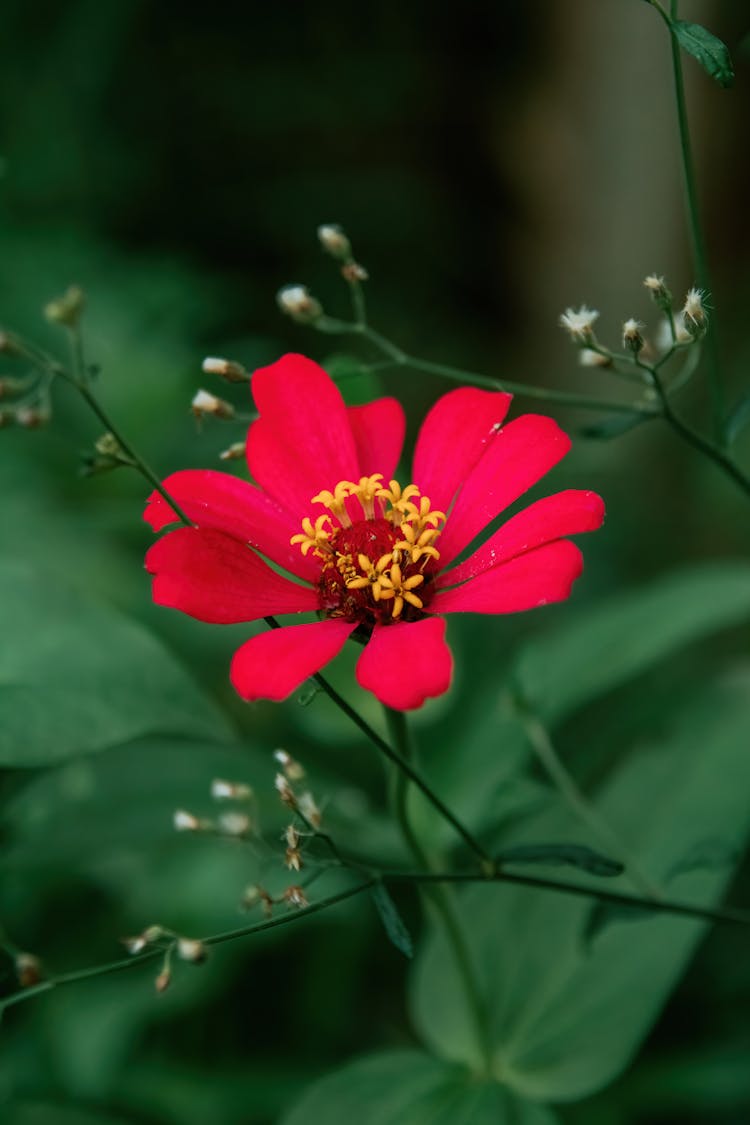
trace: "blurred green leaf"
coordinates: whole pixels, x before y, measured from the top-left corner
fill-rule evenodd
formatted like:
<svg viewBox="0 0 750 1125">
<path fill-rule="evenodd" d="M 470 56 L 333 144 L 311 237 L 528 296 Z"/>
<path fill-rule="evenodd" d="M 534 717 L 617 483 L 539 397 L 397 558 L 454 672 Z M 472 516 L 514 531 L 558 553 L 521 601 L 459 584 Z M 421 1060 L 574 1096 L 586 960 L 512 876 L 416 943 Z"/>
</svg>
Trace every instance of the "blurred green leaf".
<svg viewBox="0 0 750 1125">
<path fill-rule="evenodd" d="M 371 894 L 383 926 L 390 941 L 407 958 L 413 958 L 413 943 L 409 932 L 391 896 L 382 882 L 377 882 L 373 888 Z"/>
<path fill-rule="evenodd" d="M 573 866 L 597 876 L 613 877 L 622 874 L 624 869 L 622 863 L 608 858 L 586 846 L 566 844 L 531 844 L 507 848 L 497 854 L 496 859 L 501 865 L 510 864 L 541 864 L 553 866 Z"/>
<path fill-rule="evenodd" d="M 0 565 L 0 582 L 4 591 L 0 613 L 0 630 L 4 641 L 0 664 L 0 708 L 4 717 L 0 734 L 0 765 L 25 767 L 44 765 L 111 746 L 149 733 L 179 734 L 195 738 L 228 739 L 232 733 L 222 713 L 205 697 L 164 646 L 143 627 L 121 613 L 60 581 L 55 573 L 32 572 L 21 562 L 5 560 Z"/>
<path fill-rule="evenodd" d="M 133 1125 L 135 1118 L 93 1110 L 67 1106 L 54 1102 L 23 1101 L 14 1103 L 2 1108 L 4 1125 Z"/>
<path fill-rule="evenodd" d="M 362 1058 L 315 1083 L 283 1119 L 282 1125 L 351 1125 L 352 1120 L 361 1125 L 495 1125 L 507 1122 L 516 1125 L 555 1125 L 556 1117 L 546 1108 L 520 1099 L 498 1084 L 482 1082 L 462 1068 L 449 1065 L 415 1050 L 395 1050 Z"/>
<path fill-rule="evenodd" d="M 511 678 L 522 698 L 547 722 L 556 722 L 605 692 L 642 673 L 687 644 L 720 629 L 739 624 L 750 615 L 750 565 L 729 561 L 702 566 L 666 577 L 636 591 L 619 596 L 578 615 L 556 631 L 547 632 L 531 641 L 518 655 Z"/>
<path fill-rule="evenodd" d="M 663 915 L 626 925 L 611 923 L 590 942 L 584 940 L 595 904 L 526 887 L 473 887 L 460 897 L 466 932 L 490 1006 L 490 1030 L 497 1074 L 523 1095 L 546 1100 L 569 1100 L 589 1095 L 613 1079 L 631 1060 L 678 980 L 706 928 L 705 923 Z M 725 684 L 706 687 L 690 708 L 674 718 L 663 743 L 639 748 L 604 787 L 596 802 L 599 814 L 627 843 L 641 867 L 658 886 L 701 839 L 718 839 L 735 848 L 744 844 L 750 827 L 750 790 L 736 781 L 746 768 L 750 729 L 750 709 L 747 704 L 750 675 L 746 672 Z M 475 1065 L 475 1040 L 453 965 L 441 935 L 433 934 L 423 955 L 416 961 L 411 998 L 415 1021 L 427 1046 L 453 1060 Z M 717 902 L 728 883 L 733 865 L 684 871 L 670 882 L 669 895 L 702 905 Z M 521 842 L 541 836 L 581 836 L 582 828 L 559 801 L 523 826 Z M 624 877 L 621 889 L 633 892 Z"/>
<path fill-rule="evenodd" d="M 737 438 L 742 432 L 750 421 L 750 391 L 742 395 L 731 411 L 725 423 L 724 430 L 725 440 L 728 445 L 732 445 Z"/>
<path fill-rule="evenodd" d="M 674 20 L 672 24 L 673 31 L 681 47 L 698 61 L 705 71 L 724 88 L 729 88 L 734 80 L 734 72 L 728 49 L 724 43 L 701 25 L 682 20 Z"/>
</svg>

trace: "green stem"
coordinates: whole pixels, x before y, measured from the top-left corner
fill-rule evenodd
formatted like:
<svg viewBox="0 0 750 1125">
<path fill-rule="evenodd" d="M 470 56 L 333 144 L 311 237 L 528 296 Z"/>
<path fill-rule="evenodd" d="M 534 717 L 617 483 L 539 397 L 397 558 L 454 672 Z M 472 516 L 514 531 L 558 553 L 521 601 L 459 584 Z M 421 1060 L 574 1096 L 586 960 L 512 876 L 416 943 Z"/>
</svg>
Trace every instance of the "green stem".
<svg viewBox="0 0 750 1125">
<path fill-rule="evenodd" d="M 346 701 L 320 673 L 316 673 L 312 678 L 326 693 L 341 711 L 359 728 L 378 750 L 414 783 L 438 812 L 454 829 L 481 862 L 483 869 L 490 870 L 494 869 L 494 862 L 489 854 L 434 792 L 415 769 L 384 740 Z M 264 619 L 273 627 L 279 628 L 278 623 L 268 618 Z"/>
<path fill-rule="evenodd" d="M 11 1006 L 59 987 L 95 977 L 123 971 L 162 956 L 163 948 L 152 948 L 139 955 L 51 977 L 38 984 L 22 990 L 0 1001 L 0 1012 Z M 293 914 L 287 914 L 252 925 L 223 932 L 199 939 L 203 945 L 209 946 L 253 935 L 260 932 L 289 924 L 335 905 L 340 902 L 371 889 L 378 881 L 373 878 L 309 905 Z"/>
<path fill-rule="evenodd" d="M 694 430 L 677 415 L 673 409 L 658 373 L 654 368 L 643 365 L 650 372 L 654 388 L 660 401 L 662 415 L 675 432 L 680 435 L 683 439 L 710 459 L 740 487 L 750 497 L 750 479 L 720 447 Z"/>
<path fill-rule="evenodd" d="M 492 1073 L 492 1055 L 486 1004 L 482 996 L 474 965 L 454 899 L 445 886 L 438 882 L 428 882 L 426 896 L 441 921 L 448 944 L 452 952 L 458 976 L 462 986 L 469 1015 L 474 1031 L 479 1056 L 482 1060 L 485 1073 Z M 432 874 L 430 860 L 411 823 L 408 809 L 409 775 L 398 767 L 395 774 L 394 801 L 396 815 L 403 837 L 424 875 Z M 408 762 L 413 756 L 406 716 L 385 706 L 385 714 L 392 740 L 397 747 L 403 761 Z"/>
<path fill-rule="evenodd" d="M 687 211 L 688 225 L 696 274 L 699 287 L 706 293 L 712 292 L 705 241 L 702 229 L 684 87 L 681 50 L 673 25 L 678 16 L 678 0 L 671 0 L 669 23 L 674 85 L 680 141 L 681 159 Z M 721 444 L 724 439 L 724 408 L 718 342 L 716 331 L 713 324 L 706 340 L 709 386 L 712 405 L 715 439 Z"/>
<path fill-rule="evenodd" d="M 93 412 L 112 435 L 126 455 L 130 458 L 137 469 L 153 486 L 160 494 L 180 519 L 185 526 L 192 527 L 192 522 L 174 499 L 169 494 L 156 474 L 124 437 L 115 425 L 88 386 L 75 380 L 74 384 Z"/>
</svg>

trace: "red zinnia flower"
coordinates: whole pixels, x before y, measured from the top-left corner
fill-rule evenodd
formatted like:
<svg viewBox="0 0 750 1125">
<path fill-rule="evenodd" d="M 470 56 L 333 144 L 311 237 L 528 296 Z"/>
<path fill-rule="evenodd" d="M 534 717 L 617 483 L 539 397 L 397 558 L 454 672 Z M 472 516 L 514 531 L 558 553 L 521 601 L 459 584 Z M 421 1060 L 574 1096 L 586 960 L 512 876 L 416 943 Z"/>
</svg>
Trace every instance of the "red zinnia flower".
<svg viewBox="0 0 750 1125">
<path fill-rule="evenodd" d="M 401 454 L 405 425 L 401 404 L 391 397 L 347 409 L 337 387 L 319 366 L 302 356 L 288 355 L 253 374 L 252 391 L 260 416 L 248 429 L 247 455 L 250 471 L 260 488 L 214 470 L 176 472 L 164 485 L 195 526 L 173 529 L 149 550 L 145 566 L 154 577 L 153 600 L 210 623 L 235 623 L 290 613 L 318 613 L 320 620 L 273 630 L 251 638 L 235 653 L 230 674 L 234 686 L 243 699 L 284 699 L 337 654 L 354 630 L 369 638 L 357 664 L 357 681 L 392 709 L 409 710 L 448 690 L 453 667 L 442 614 L 460 612 L 503 614 L 564 600 L 582 569 L 581 553 L 565 536 L 598 528 L 605 512 L 599 495 L 571 489 L 542 499 L 516 514 L 459 565 L 450 565 L 494 519 L 553 467 L 570 450 L 570 440 L 550 417 L 526 414 L 503 426 L 511 395 L 461 387 L 443 396 L 426 416 L 416 444 L 412 482 L 404 489 L 392 478 Z M 157 491 L 149 498 L 145 517 L 156 531 L 176 522 L 176 514 Z"/>
</svg>

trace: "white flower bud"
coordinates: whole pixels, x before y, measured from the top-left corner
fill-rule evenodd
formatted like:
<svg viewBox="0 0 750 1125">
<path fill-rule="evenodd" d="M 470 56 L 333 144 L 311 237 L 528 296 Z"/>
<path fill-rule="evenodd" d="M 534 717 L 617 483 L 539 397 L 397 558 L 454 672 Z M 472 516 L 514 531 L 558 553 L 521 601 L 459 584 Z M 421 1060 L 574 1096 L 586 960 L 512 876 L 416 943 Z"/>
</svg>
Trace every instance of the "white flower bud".
<svg viewBox="0 0 750 1125">
<path fill-rule="evenodd" d="M 578 357 L 578 361 L 580 365 L 588 367 L 608 367 L 612 365 L 612 357 L 590 348 L 583 347 L 579 350 Z"/>
<path fill-rule="evenodd" d="M 253 795 L 253 791 L 250 786 L 243 783 L 229 781 L 222 779 L 214 779 L 211 784 L 211 795 L 214 800 L 249 800 Z"/>
<path fill-rule="evenodd" d="M 237 362 L 217 357 L 206 357 L 202 363 L 202 369 L 205 374 L 213 374 L 233 383 L 248 382 L 250 378 L 249 374 L 243 366 Z"/>
<path fill-rule="evenodd" d="M 336 259 L 343 261 L 351 257 L 351 245 L 343 229 L 337 224 L 323 224 L 318 227 L 317 232 L 319 240 L 324 250 Z"/>
<path fill-rule="evenodd" d="M 226 812 L 219 817 L 218 826 L 220 831 L 225 835 L 235 837 L 240 837 L 245 836 L 251 831 L 251 820 L 246 814 L 237 812 Z"/>
<path fill-rule="evenodd" d="M 177 954 L 183 960 L 194 963 L 200 963 L 206 960 L 207 952 L 205 945 L 201 941 L 180 936 L 177 940 Z"/>
<path fill-rule="evenodd" d="M 642 349 L 644 345 L 644 340 L 640 330 L 644 325 L 633 318 L 624 321 L 622 332 L 622 341 L 625 348 L 637 355 Z"/>
<path fill-rule="evenodd" d="M 584 305 L 578 311 L 569 308 L 559 317 L 559 323 L 569 334 L 573 342 L 580 344 L 589 344 L 593 337 L 593 324 L 599 316 L 598 311 L 590 309 Z"/>
<path fill-rule="evenodd" d="M 694 339 L 702 337 L 707 329 L 707 317 L 704 303 L 705 293 L 697 288 L 691 288 L 687 294 L 682 312 L 685 329 Z"/>
<path fill-rule="evenodd" d="M 246 448 L 246 443 L 242 441 L 234 443 L 224 450 L 220 452 L 219 457 L 221 461 L 239 460 L 245 458 Z"/>
<path fill-rule="evenodd" d="M 27 952 L 19 952 L 15 957 L 15 962 L 14 966 L 17 978 L 21 987 L 26 988 L 31 987 L 40 982 L 43 976 L 41 962 L 35 955 Z"/>
<path fill-rule="evenodd" d="M 310 294 L 306 286 L 294 284 L 282 287 L 277 294 L 277 303 L 281 311 L 299 323 L 311 323 L 323 316 L 323 308 L 319 301 Z"/>
<path fill-rule="evenodd" d="M 204 824 L 196 817 L 192 814 L 185 810 L 176 810 L 173 817 L 173 825 L 176 831 L 200 831 Z"/>
<path fill-rule="evenodd" d="M 319 828 L 322 821 L 322 815 L 311 793 L 308 790 L 299 796 L 297 803 L 300 814 L 315 828 Z"/>
<path fill-rule="evenodd" d="M 194 415 L 199 418 L 207 415 L 211 415 L 219 418 L 228 419 L 232 418 L 235 413 L 234 407 L 229 403 L 202 389 L 194 395 L 191 404 L 191 409 Z"/>
<path fill-rule="evenodd" d="M 301 887 L 295 885 L 287 888 L 284 892 L 283 898 L 287 905 L 301 909 L 307 907 L 309 903 Z"/>
<path fill-rule="evenodd" d="M 297 781 L 305 778 L 305 771 L 301 764 L 293 758 L 286 750 L 280 748 L 274 751 L 274 757 L 283 770 L 286 777 L 293 781 Z"/>
</svg>

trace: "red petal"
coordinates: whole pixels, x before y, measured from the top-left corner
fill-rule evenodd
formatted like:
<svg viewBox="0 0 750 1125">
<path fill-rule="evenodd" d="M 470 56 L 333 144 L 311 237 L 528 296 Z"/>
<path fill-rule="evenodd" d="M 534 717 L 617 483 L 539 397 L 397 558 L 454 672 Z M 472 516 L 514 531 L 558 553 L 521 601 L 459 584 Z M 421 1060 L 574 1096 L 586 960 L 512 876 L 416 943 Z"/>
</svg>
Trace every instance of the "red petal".
<svg viewBox="0 0 750 1125">
<path fill-rule="evenodd" d="M 564 537 L 594 530 L 601 526 L 605 513 L 604 502 L 595 492 L 576 490 L 567 490 L 557 494 L 542 498 L 515 515 L 462 564 L 440 575 L 436 584 L 438 588 L 450 586 L 463 582 L 532 549 Z"/>
<path fill-rule="evenodd" d="M 440 613 L 461 612 L 499 614 L 518 612 L 566 599 L 570 594 L 573 582 L 581 574 L 583 566 L 581 553 L 571 541 L 563 539 L 539 547 L 491 569 L 457 587 L 439 592 L 430 604 L 430 612 Z"/>
<path fill-rule="evenodd" d="M 297 518 L 283 510 L 261 491 L 250 484 L 226 473 L 209 470 L 187 470 L 173 474 L 164 481 L 164 486 L 188 517 L 199 527 L 219 530 L 243 543 L 249 543 L 275 562 L 298 576 L 315 582 L 320 570 L 319 563 L 312 557 L 303 558 L 298 547 L 290 546 L 290 537 L 301 530 Z M 149 497 L 144 517 L 156 532 L 179 518 L 156 490 Z"/>
<path fill-rule="evenodd" d="M 284 356 L 274 364 L 256 371 L 252 379 L 252 392 L 260 414 L 259 421 L 251 425 L 248 435 L 247 453 L 250 472 L 266 492 L 301 519 L 310 513 L 310 498 L 323 489 L 332 490 L 340 480 L 357 480 L 360 475 L 356 447 L 346 407 L 339 390 L 323 369 L 307 358 L 294 354 Z"/>
<path fill-rule="evenodd" d="M 369 476 L 380 472 L 387 482 L 394 476 L 401 454 L 405 431 L 405 414 L 400 404 L 395 398 L 382 398 L 365 405 L 350 407 L 348 411 L 349 418 L 356 445 L 361 475 Z"/>
<path fill-rule="evenodd" d="M 217 530 L 182 527 L 166 535 L 151 547 L 146 556 L 146 568 L 153 576 L 153 599 L 158 604 L 174 608 L 200 620 L 212 623 L 234 623 L 254 620 L 266 615 L 310 611 L 319 608 L 318 592 L 307 586 L 297 585 L 275 572 L 250 549 Z"/>
<path fill-rule="evenodd" d="M 399 623 L 376 627 L 357 664 L 356 675 L 360 685 L 374 694 L 383 704 L 396 710 L 411 710 L 421 707 L 426 699 L 443 694 L 450 686 L 452 675 L 452 655 L 445 641 L 445 622 L 438 617 L 429 617 L 413 623 Z"/>
<path fill-rule="evenodd" d="M 233 685 L 240 696 L 247 701 L 262 699 L 280 701 L 286 698 L 307 679 L 335 657 L 357 625 L 336 619 L 328 619 L 318 622 L 275 629 L 252 638 L 239 648 L 233 658 L 230 676 Z"/>
<path fill-rule="evenodd" d="M 437 542 L 443 567 L 454 558 L 498 515 L 533 485 L 567 453 L 571 445 L 570 439 L 551 418 L 539 415 L 523 415 L 502 429 L 466 480 L 457 496 L 454 507 Z"/>
<path fill-rule="evenodd" d="M 512 396 L 502 392 L 489 392 L 466 386 L 450 392 L 437 401 L 424 420 L 416 444 L 414 459 L 413 481 L 430 500 L 433 509 L 447 512 L 456 492 L 471 471 L 486 452 L 493 440 L 508 411 Z"/>
</svg>

